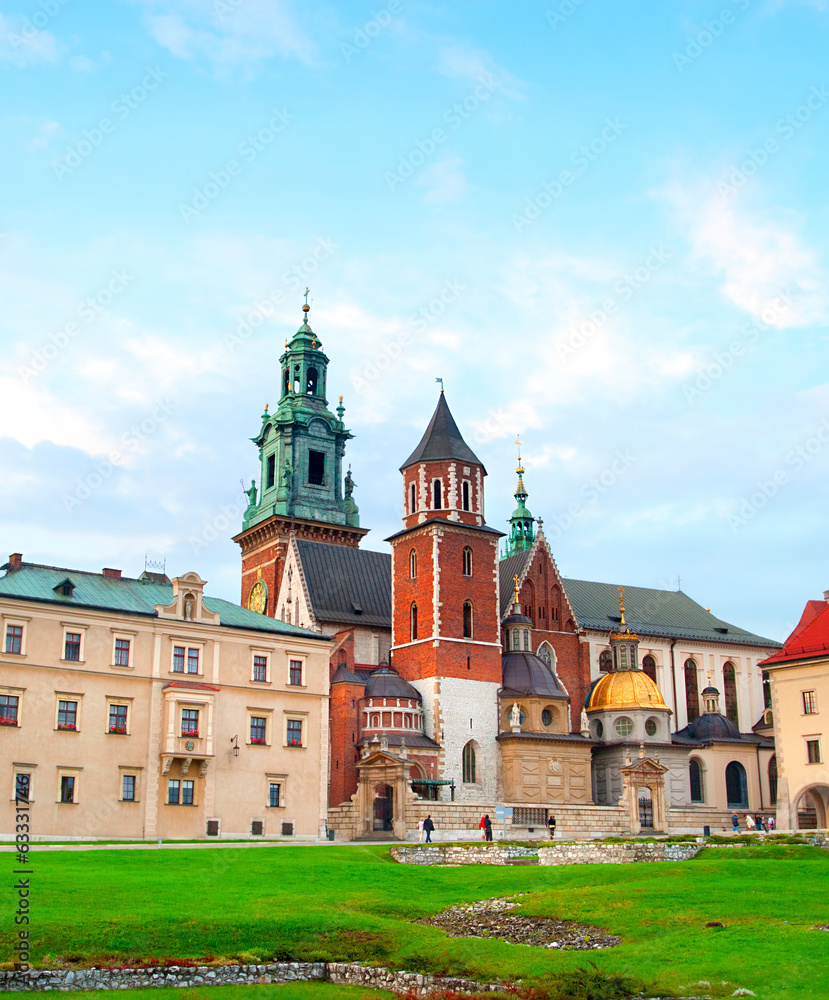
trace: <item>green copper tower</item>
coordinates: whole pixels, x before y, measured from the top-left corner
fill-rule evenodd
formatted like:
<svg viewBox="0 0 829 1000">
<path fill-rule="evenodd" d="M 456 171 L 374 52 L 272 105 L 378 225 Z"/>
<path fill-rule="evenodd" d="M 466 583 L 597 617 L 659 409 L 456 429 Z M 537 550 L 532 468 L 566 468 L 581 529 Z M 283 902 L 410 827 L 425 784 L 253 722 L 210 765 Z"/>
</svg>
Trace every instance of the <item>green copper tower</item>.
<svg viewBox="0 0 829 1000">
<path fill-rule="evenodd" d="M 243 531 L 275 515 L 345 526 L 359 527 L 358 508 L 351 495 L 354 484 L 349 470 L 343 483 L 343 459 L 346 441 L 354 436 L 344 426 L 342 396 L 335 415 L 327 408 L 326 389 L 328 357 L 324 354 L 321 343 L 308 323 L 307 291 L 302 324 L 280 358 L 280 400 L 275 412 L 270 413 L 266 404 L 259 433 L 252 440 L 259 447 L 261 466 L 260 491 L 253 482 L 248 493 L 250 503 L 243 518 Z"/>
<path fill-rule="evenodd" d="M 524 468 L 523 467 L 519 447 L 518 464 L 516 470 L 518 477 L 517 489 L 514 495 L 518 505 L 511 516 L 509 538 L 505 553 L 506 558 L 522 551 L 531 549 L 534 539 L 534 518 L 526 506 L 526 501 L 528 497 L 523 481 Z"/>
</svg>

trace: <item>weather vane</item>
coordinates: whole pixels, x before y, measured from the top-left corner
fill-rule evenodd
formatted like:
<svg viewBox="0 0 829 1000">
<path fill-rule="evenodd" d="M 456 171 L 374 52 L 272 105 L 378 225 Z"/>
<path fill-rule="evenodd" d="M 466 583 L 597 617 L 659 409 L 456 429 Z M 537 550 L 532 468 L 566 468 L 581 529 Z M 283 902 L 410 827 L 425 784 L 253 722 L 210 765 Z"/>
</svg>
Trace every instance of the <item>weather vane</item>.
<svg viewBox="0 0 829 1000">
<path fill-rule="evenodd" d="M 444 391 L 444 382 L 443 378 L 437 377 L 439 378 L 435 378 L 435 381 L 441 385 L 441 393 L 445 392 Z"/>
</svg>

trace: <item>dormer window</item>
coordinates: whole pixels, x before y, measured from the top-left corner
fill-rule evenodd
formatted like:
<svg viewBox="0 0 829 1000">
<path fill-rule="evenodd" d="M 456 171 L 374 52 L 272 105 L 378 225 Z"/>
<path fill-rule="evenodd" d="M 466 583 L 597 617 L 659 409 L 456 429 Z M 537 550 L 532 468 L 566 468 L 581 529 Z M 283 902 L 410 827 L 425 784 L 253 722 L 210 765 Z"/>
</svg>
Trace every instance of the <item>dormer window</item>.
<svg viewBox="0 0 829 1000">
<path fill-rule="evenodd" d="M 54 592 L 61 596 L 72 597 L 75 586 L 69 578 L 66 578 L 56 586 L 53 588 Z"/>
</svg>

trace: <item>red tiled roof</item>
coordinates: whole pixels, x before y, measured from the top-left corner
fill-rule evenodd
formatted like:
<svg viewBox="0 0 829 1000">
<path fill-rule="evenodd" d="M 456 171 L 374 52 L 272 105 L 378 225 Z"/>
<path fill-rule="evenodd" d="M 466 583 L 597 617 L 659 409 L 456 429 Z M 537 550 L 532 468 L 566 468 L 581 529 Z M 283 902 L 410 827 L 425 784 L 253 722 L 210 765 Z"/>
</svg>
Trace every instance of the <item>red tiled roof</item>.
<svg viewBox="0 0 829 1000">
<path fill-rule="evenodd" d="M 812 658 L 829 654 L 829 605 L 824 601 L 809 601 L 797 626 L 786 641 L 782 649 L 761 662 L 761 666 Z"/>
<path fill-rule="evenodd" d="M 221 688 L 197 682 L 181 681 L 176 680 L 164 685 L 164 689 L 171 688 L 180 688 L 184 689 L 195 690 L 219 692 Z"/>
</svg>

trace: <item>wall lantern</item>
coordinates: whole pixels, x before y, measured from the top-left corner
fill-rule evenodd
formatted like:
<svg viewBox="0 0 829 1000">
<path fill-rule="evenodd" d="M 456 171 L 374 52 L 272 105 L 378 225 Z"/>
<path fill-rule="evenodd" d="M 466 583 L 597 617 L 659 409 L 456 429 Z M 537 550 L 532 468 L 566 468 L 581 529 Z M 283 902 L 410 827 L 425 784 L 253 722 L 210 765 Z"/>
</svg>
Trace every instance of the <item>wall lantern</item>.
<svg viewBox="0 0 829 1000">
<path fill-rule="evenodd" d="M 239 753 L 238 736 L 239 735 L 232 737 L 230 741 L 232 745 L 234 757 L 238 757 Z"/>
</svg>

